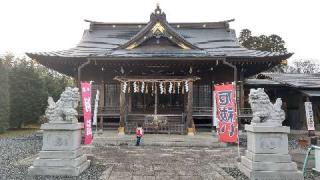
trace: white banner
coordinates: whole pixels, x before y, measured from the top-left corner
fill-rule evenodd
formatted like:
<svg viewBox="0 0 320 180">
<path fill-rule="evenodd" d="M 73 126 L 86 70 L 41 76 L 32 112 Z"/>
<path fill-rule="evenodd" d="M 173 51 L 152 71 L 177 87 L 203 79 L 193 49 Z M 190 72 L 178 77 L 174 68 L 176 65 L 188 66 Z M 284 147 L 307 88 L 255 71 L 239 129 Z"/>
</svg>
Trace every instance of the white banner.
<svg viewBox="0 0 320 180">
<path fill-rule="evenodd" d="M 315 130 L 314 123 L 314 119 L 312 107 L 312 103 L 310 102 L 305 102 L 305 108 L 306 116 L 307 126 L 308 130 Z"/>
<path fill-rule="evenodd" d="M 97 90 L 96 95 L 94 109 L 93 124 L 93 125 L 97 125 L 97 118 L 98 108 L 99 94 L 99 90 Z"/>
<path fill-rule="evenodd" d="M 218 128 L 218 120 L 216 114 L 217 114 L 216 105 L 216 100 L 215 93 L 213 90 L 213 105 L 212 109 L 214 109 L 212 111 L 213 115 L 212 113 L 213 126 Z"/>
</svg>

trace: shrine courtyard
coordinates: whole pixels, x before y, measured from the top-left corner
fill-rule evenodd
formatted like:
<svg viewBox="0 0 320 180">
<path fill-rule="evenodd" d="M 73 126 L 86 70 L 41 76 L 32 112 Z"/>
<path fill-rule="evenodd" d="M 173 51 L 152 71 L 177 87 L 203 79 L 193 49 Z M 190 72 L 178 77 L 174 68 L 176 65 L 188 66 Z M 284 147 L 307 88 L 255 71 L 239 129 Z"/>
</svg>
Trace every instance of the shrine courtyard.
<svg viewBox="0 0 320 180">
<path fill-rule="evenodd" d="M 236 145 L 232 145 L 220 144 L 215 136 L 210 133 L 197 133 L 194 137 L 179 135 L 151 134 L 147 134 L 143 137 L 142 146 L 138 147 L 134 146 L 134 135 L 117 136 L 117 132 L 109 132 L 95 137 L 94 146 L 92 150 L 93 157 L 91 166 L 78 177 L 44 176 L 28 176 L 27 169 L 38 155 L 42 145 L 42 138 L 41 134 L 34 133 L 17 137 L 1 137 L 0 142 L 0 151 L 1 155 L 0 162 L 0 179 L 13 180 L 44 180 L 69 180 L 84 179 L 103 180 L 148 179 L 196 179 L 247 179 L 237 168 L 237 161 L 238 153 Z M 298 163 L 300 171 L 306 150 L 297 148 L 297 140 L 291 137 L 289 139 L 289 148 L 294 161 Z M 240 136 L 240 151 L 242 155 L 246 145 L 246 141 L 245 136 Z M 306 179 L 315 179 L 320 178 L 319 174 L 316 174 L 309 169 Z"/>
</svg>

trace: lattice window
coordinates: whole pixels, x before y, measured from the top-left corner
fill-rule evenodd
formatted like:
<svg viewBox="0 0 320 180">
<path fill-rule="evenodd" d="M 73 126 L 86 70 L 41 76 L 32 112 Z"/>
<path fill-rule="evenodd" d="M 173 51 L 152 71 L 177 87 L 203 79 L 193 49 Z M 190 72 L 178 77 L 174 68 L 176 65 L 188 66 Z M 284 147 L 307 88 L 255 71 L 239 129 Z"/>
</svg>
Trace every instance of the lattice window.
<svg viewBox="0 0 320 180">
<path fill-rule="evenodd" d="M 109 83 L 105 85 L 105 103 L 106 107 L 119 107 L 120 103 L 119 104 L 120 98 L 120 84 L 111 84 Z"/>
</svg>

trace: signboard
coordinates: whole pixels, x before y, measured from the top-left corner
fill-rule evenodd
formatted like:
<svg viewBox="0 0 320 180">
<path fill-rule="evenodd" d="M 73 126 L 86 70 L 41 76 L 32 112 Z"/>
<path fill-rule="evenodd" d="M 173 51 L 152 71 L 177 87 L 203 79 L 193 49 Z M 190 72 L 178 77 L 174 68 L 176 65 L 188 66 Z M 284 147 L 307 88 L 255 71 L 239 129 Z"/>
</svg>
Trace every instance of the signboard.
<svg viewBox="0 0 320 180">
<path fill-rule="evenodd" d="M 310 102 L 305 102 L 306 119 L 307 123 L 307 128 L 310 132 L 310 130 L 315 130 L 314 123 L 314 119 L 312 107 L 312 103 Z"/>
<path fill-rule="evenodd" d="M 215 92 L 214 90 L 216 101 L 216 108 L 219 130 L 218 128 L 219 140 L 222 142 L 237 142 L 238 138 L 238 126 L 236 118 L 237 118 L 236 97 L 235 86 L 231 84 L 227 84 L 229 85 L 215 85 Z"/>
<path fill-rule="evenodd" d="M 97 90 L 96 95 L 94 109 L 93 123 L 91 124 L 97 126 L 97 118 L 98 108 L 99 94 L 99 90 Z"/>
<path fill-rule="evenodd" d="M 91 144 L 92 140 L 92 134 L 91 123 L 92 119 L 91 104 L 91 84 L 87 82 L 81 82 L 81 86 L 82 104 L 83 109 L 84 125 L 84 144 Z"/>
<path fill-rule="evenodd" d="M 212 112 L 212 119 L 213 123 L 212 123 L 214 127 L 218 128 L 217 112 L 216 109 L 216 99 L 215 94 L 214 87 L 212 87 L 213 91 L 212 96 L 213 94 L 213 99 L 212 103 L 213 101 Z"/>
</svg>

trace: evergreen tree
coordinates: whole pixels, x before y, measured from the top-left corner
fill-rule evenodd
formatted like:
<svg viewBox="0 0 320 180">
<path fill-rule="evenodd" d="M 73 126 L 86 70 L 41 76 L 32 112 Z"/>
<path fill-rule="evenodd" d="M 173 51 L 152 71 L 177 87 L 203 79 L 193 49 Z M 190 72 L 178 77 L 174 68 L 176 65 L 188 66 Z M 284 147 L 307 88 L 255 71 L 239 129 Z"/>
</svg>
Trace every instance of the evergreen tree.
<svg viewBox="0 0 320 180">
<path fill-rule="evenodd" d="M 4 131 L 9 128 L 9 124 L 10 108 L 9 90 L 8 75 L 9 68 L 4 58 L 0 58 L 0 133 Z"/>
<path fill-rule="evenodd" d="M 287 50 L 285 47 L 285 42 L 280 36 L 273 34 L 269 36 L 264 35 L 256 36 L 252 36 L 252 34 L 250 30 L 248 29 L 243 29 L 240 33 L 239 40 L 240 44 L 244 47 L 249 48 L 247 49 L 252 49 L 264 51 L 277 52 L 287 52 Z"/>
</svg>

